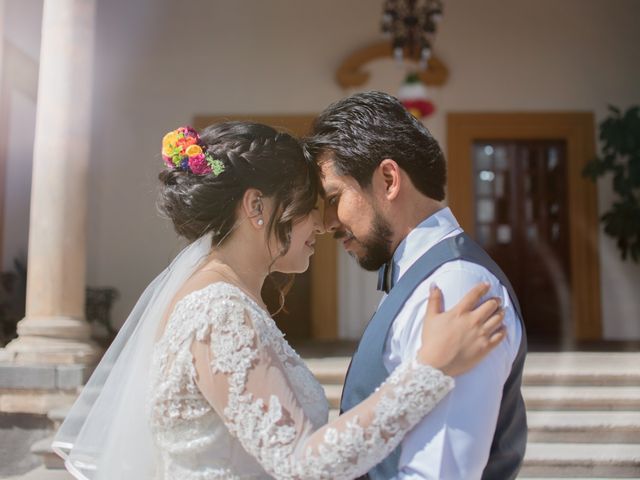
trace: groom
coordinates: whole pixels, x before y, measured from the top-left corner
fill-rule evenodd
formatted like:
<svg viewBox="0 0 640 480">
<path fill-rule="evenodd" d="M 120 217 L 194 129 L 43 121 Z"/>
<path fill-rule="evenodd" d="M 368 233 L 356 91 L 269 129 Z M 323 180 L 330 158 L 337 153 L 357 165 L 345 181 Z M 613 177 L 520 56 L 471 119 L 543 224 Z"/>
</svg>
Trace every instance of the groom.
<svg viewBox="0 0 640 480">
<path fill-rule="evenodd" d="M 516 477 L 524 455 L 527 432 L 525 409 L 520 390 L 526 346 L 526 338 L 517 300 L 507 278 L 482 249 L 462 231 L 450 209 L 444 206 L 446 171 L 444 156 L 436 140 L 395 98 L 380 92 L 368 92 L 350 96 L 328 107 L 315 121 L 312 134 L 306 141 L 307 154 L 318 163 L 322 174 L 325 199 L 325 226 L 365 270 L 379 270 L 379 288 L 386 292 L 376 313 L 369 323 L 350 365 L 343 392 L 341 410 L 346 411 L 367 397 L 403 360 L 415 358 L 420 345 L 421 322 L 429 299 L 429 286 L 435 284 L 442 290 L 446 308 L 451 308 L 478 282 L 487 282 L 492 286 L 486 298 L 499 297 L 505 310 L 506 339 L 471 371 L 456 378 L 456 387 L 430 414 L 409 433 L 395 451 L 368 473 L 370 479 L 510 480 Z"/>
</svg>

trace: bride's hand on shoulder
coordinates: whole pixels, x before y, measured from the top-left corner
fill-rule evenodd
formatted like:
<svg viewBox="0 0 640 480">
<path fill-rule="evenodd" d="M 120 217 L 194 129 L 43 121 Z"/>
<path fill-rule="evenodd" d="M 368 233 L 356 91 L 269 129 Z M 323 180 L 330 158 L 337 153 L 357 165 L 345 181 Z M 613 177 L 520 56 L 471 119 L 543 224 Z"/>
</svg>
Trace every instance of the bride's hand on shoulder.
<svg viewBox="0 0 640 480">
<path fill-rule="evenodd" d="M 500 306 L 500 299 L 492 298 L 478 305 L 479 301 L 489 290 L 489 284 L 481 283 L 472 288 L 452 309 L 442 312 L 443 295 L 439 287 L 432 287 L 423 323 L 422 334 L 422 344 L 417 357 L 419 362 L 430 365 L 441 370 L 449 376 L 459 375 L 471 369 L 503 340 L 507 334 L 503 325 L 504 311 Z"/>
</svg>

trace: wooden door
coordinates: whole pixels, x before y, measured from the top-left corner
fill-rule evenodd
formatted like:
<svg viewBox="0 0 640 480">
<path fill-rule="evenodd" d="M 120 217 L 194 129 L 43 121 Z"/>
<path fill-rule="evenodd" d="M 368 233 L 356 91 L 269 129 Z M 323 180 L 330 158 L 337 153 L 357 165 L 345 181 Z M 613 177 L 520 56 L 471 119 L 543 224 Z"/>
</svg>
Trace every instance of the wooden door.
<svg viewBox="0 0 640 480">
<path fill-rule="evenodd" d="M 582 167 L 595 155 L 595 125 L 592 113 L 450 113 L 447 118 L 448 202 L 464 229 L 484 246 L 505 271 L 514 285 L 523 307 L 526 327 L 533 341 L 569 346 L 578 341 L 602 340 L 599 275 L 597 198 L 595 185 L 581 176 Z"/>
<path fill-rule="evenodd" d="M 475 226 L 476 238 L 500 266 L 511 281 L 521 304 L 529 338 L 533 342 L 558 343 L 571 324 L 570 294 L 571 290 L 567 189 L 566 141 L 558 140 L 482 140 L 474 142 L 472 154 L 475 184 Z"/>
</svg>

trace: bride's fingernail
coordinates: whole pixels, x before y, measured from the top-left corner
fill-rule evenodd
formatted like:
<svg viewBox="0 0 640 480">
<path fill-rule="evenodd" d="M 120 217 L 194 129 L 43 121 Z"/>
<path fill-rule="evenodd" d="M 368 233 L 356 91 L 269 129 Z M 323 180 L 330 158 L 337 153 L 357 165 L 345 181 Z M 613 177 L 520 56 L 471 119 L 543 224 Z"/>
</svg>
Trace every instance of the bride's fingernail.
<svg viewBox="0 0 640 480">
<path fill-rule="evenodd" d="M 431 293 L 432 291 L 432 293 L 438 289 L 437 285 L 435 283 L 431 283 L 429 289 Z"/>
</svg>

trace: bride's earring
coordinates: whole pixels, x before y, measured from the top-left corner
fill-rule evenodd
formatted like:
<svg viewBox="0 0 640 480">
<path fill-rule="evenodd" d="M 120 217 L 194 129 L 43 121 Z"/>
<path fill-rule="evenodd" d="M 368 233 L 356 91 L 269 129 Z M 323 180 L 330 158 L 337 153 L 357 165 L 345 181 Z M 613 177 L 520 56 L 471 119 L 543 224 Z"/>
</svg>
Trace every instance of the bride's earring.
<svg viewBox="0 0 640 480">
<path fill-rule="evenodd" d="M 262 215 L 262 196 L 261 194 L 258 198 L 258 203 L 256 206 L 256 212 L 258 215 Z M 258 226 L 260 227 L 264 225 L 264 221 L 261 216 L 258 220 Z"/>
<path fill-rule="evenodd" d="M 256 207 L 256 213 L 261 216 L 263 208 L 262 202 L 262 198 L 260 195 L 258 198 L 258 203 Z M 265 224 L 263 218 L 259 218 L 257 221 L 257 225 L 261 227 Z"/>
</svg>

